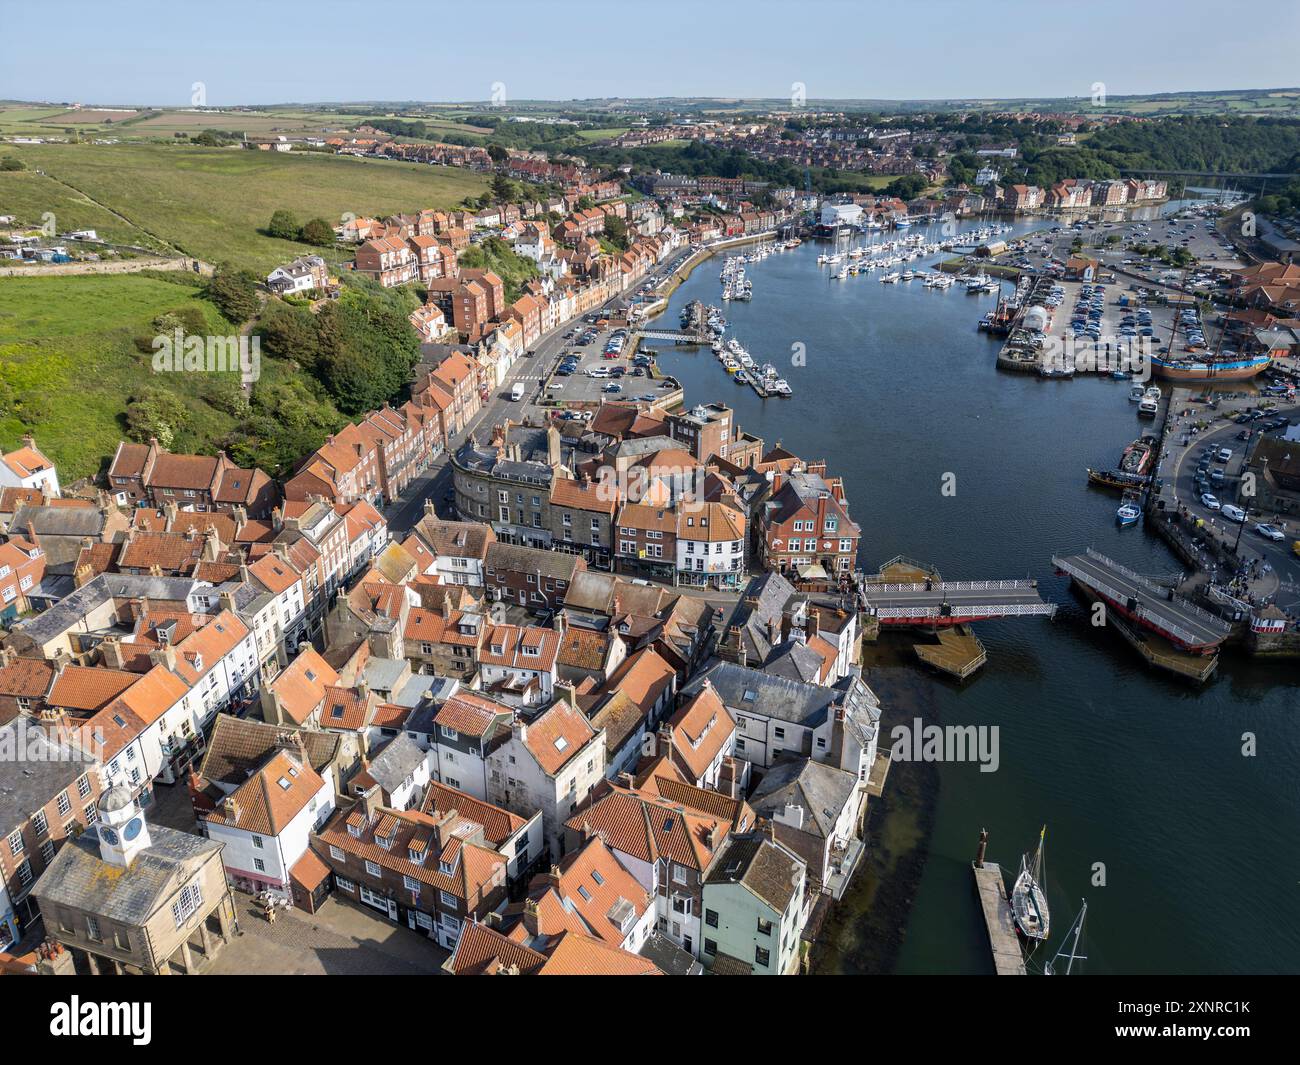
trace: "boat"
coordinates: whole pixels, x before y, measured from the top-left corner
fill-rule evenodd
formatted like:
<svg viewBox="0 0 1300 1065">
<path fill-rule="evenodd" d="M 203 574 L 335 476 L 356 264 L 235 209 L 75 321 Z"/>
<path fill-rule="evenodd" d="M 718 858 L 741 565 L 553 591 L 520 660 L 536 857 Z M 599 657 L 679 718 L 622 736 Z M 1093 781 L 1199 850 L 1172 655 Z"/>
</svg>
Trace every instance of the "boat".
<svg viewBox="0 0 1300 1065">
<path fill-rule="evenodd" d="M 1153 453 L 1152 442 L 1146 437 L 1133 442 L 1125 448 L 1122 454 L 1119 468 L 1122 472 L 1140 475 L 1146 473 Z"/>
<path fill-rule="evenodd" d="M 1037 849 L 1031 854 L 1022 855 L 1020 869 L 1012 889 L 1010 899 L 1016 927 L 1025 938 L 1035 942 L 1040 942 L 1048 937 L 1050 929 L 1050 917 L 1046 893 L 1042 886 L 1043 874 L 1043 855 L 1045 843 L 1045 826 L 1042 827 Z"/>
<path fill-rule="evenodd" d="M 890 272 L 882 275 L 878 280 L 882 283 L 895 283 L 899 281 L 901 275 L 897 272 Z"/>
<path fill-rule="evenodd" d="M 1148 483 L 1149 477 L 1142 475 L 1127 473 L 1117 470 L 1095 470 L 1087 467 L 1088 482 L 1106 488 L 1118 489 L 1124 491 L 1142 487 Z"/>
<path fill-rule="evenodd" d="M 1150 359 L 1153 373 L 1160 378 L 1177 381 L 1197 381 L 1212 380 L 1235 381 L 1253 378 L 1271 366 L 1273 358 L 1270 353 L 1255 356 L 1209 357 L 1197 359 L 1174 358 L 1170 356 L 1152 355 Z"/>
<path fill-rule="evenodd" d="M 894 226 L 897 228 L 909 228 L 912 224 L 911 220 L 905 217 L 898 217 L 894 219 Z"/>
<path fill-rule="evenodd" d="M 1043 975 L 1071 974 L 1075 962 L 1086 960 L 1086 956 L 1077 953 L 1087 911 L 1086 899 L 1081 901 L 1081 908 L 1067 932 L 1061 948 L 1051 959 L 1044 963 Z M 1063 960 L 1065 966 L 1063 972 L 1059 968 Z M 1070 952 L 1066 953 L 1066 943 Z"/>
<path fill-rule="evenodd" d="M 743 368 L 734 374 L 733 378 L 737 384 L 746 385 L 751 383 L 751 379 L 748 373 Z"/>
<path fill-rule="evenodd" d="M 1131 386 L 1129 397 L 1130 402 L 1140 402 L 1144 396 L 1145 390 L 1141 383 L 1136 383 Z"/>
<path fill-rule="evenodd" d="M 1116 520 L 1120 527 L 1127 527 L 1136 524 L 1141 516 L 1141 509 L 1135 501 L 1127 500 L 1116 510 Z"/>
<path fill-rule="evenodd" d="M 793 394 L 792 389 L 785 380 L 781 378 L 777 378 L 772 385 L 772 391 L 781 396 L 789 397 Z"/>
</svg>

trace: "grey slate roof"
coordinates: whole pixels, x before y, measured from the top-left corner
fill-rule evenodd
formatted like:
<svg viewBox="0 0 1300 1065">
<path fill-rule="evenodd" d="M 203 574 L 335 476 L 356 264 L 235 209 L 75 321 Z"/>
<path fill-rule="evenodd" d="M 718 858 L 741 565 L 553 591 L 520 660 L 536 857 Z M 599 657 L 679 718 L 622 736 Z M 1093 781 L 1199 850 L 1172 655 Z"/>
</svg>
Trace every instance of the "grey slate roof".
<svg viewBox="0 0 1300 1065">
<path fill-rule="evenodd" d="M 22 633 L 38 643 L 45 643 L 78 622 L 90 611 L 113 597 L 128 598 L 148 598 L 155 601 L 186 601 L 196 588 L 210 588 L 215 599 L 215 587 L 192 579 L 111 573 L 104 573 L 95 577 L 43 613 L 14 625 L 13 631 Z"/>
<path fill-rule="evenodd" d="M 371 761 L 368 770 L 369 774 L 384 791 L 391 794 L 407 780 L 425 759 L 424 753 L 415 742 L 404 732 L 394 738 L 375 755 Z"/>
<path fill-rule="evenodd" d="M 155 911 L 192 877 L 207 856 L 221 851 L 222 845 L 200 836 L 150 824 L 149 828 L 150 846 L 137 854 L 129 868 L 122 868 L 103 861 L 100 855 L 98 833 L 91 829 L 65 843 L 32 890 L 38 901 L 69 906 L 134 927 L 143 926 Z"/>
<path fill-rule="evenodd" d="M 494 572 L 503 570 L 524 573 L 536 573 L 548 578 L 572 581 L 579 557 L 568 553 L 497 542 L 488 545 L 484 566 Z"/>
<path fill-rule="evenodd" d="M 699 690 L 705 678 L 710 680 L 724 704 L 730 708 L 815 729 L 826 721 L 832 707 L 843 704 L 848 712 L 846 726 L 854 730 L 860 740 L 869 740 L 879 724 L 879 702 L 855 670 L 829 687 L 790 679 L 732 663 L 715 659 L 684 687 L 684 693 L 690 695 Z"/>
<path fill-rule="evenodd" d="M 795 893 L 796 873 L 804 863 L 759 832 L 745 835 L 734 835 L 730 837 L 706 878 L 706 884 L 741 883 L 778 913 L 783 913 Z"/>
<path fill-rule="evenodd" d="M 704 970 L 700 962 L 659 932 L 654 932 L 648 938 L 638 953 L 642 957 L 652 962 L 666 975 L 701 975 Z"/>
<path fill-rule="evenodd" d="M 6 837 L 65 789 L 71 787 L 88 769 L 97 764 L 96 759 L 80 751 L 51 742 L 45 731 L 25 717 L 17 717 L 0 729 L 0 840 Z M 81 805 L 74 793 L 74 804 Z"/>
<path fill-rule="evenodd" d="M 102 533 L 106 516 L 96 507 L 60 507 L 24 504 L 16 512 L 10 524 L 11 530 L 25 530 L 33 527 L 38 536 L 97 537 Z"/>
<path fill-rule="evenodd" d="M 804 830 L 823 838 L 831 834 L 840 815 L 851 800 L 857 787 L 857 779 L 851 774 L 832 766 L 805 758 L 793 758 L 780 761 L 768 770 L 749 800 L 757 813 L 770 819 L 781 813 L 787 805 L 802 807 L 804 814 Z"/>
</svg>

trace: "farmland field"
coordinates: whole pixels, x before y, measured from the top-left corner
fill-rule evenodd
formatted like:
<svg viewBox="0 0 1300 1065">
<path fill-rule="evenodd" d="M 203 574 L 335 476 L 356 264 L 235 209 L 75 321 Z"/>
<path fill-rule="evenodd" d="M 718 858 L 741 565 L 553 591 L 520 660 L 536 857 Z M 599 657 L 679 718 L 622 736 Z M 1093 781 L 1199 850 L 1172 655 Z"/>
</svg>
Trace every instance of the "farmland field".
<svg viewBox="0 0 1300 1065">
<path fill-rule="evenodd" d="M 122 143 L 113 145 L 57 144 L 12 146 L 12 152 L 32 170 L 39 170 L 128 219 L 132 225 L 188 254 L 212 262 L 228 261 L 260 271 L 315 248 L 266 236 L 263 231 L 275 209 L 288 208 L 302 221 L 319 216 L 334 224 L 343 213 L 385 215 L 428 207 L 448 207 L 484 192 L 488 184 L 480 175 L 457 169 L 311 153 L 281 153 L 175 145 Z M 6 175 L 0 175 L 0 198 L 4 193 Z"/>
</svg>

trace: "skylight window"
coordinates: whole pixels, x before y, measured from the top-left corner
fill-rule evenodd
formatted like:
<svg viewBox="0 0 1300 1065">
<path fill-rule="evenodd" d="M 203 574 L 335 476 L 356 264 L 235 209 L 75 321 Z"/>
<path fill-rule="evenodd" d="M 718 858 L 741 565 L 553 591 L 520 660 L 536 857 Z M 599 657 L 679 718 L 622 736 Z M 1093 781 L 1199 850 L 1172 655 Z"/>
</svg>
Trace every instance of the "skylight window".
<svg viewBox="0 0 1300 1065">
<path fill-rule="evenodd" d="M 291 781 L 285 777 L 281 777 L 278 781 L 279 786 L 284 790 L 288 791 L 291 787 Z"/>
<path fill-rule="evenodd" d="M 568 741 L 563 737 L 559 737 L 554 741 L 554 745 L 557 751 L 564 751 L 568 745 Z"/>
</svg>

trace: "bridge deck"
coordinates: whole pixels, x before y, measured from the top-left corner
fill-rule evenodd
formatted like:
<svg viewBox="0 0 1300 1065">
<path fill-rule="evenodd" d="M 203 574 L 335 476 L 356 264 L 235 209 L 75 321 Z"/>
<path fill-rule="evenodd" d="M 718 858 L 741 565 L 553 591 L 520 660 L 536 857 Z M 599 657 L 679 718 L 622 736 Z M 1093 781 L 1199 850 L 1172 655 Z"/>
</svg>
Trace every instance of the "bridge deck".
<svg viewBox="0 0 1300 1065">
<path fill-rule="evenodd" d="M 882 619 L 920 619 L 944 617 L 965 618 L 984 618 L 1029 615 L 1053 615 L 1057 606 L 1042 600 L 1035 581 L 1019 580 L 993 581 L 945 582 L 868 583 L 863 586 L 862 593 L 867 609 Z"/>
<path fill-rule="evenodd" d="M 1184 648 L 1209 649 L 1219 645 L 1232 631 L 1228 623 L 1120 565 L 1113 560 L 1089 549 L 1085 554 L 1052 559 L 1056 567 L 1101 596 L 1137 622 L 1164 635 Z"/>
</svg>

